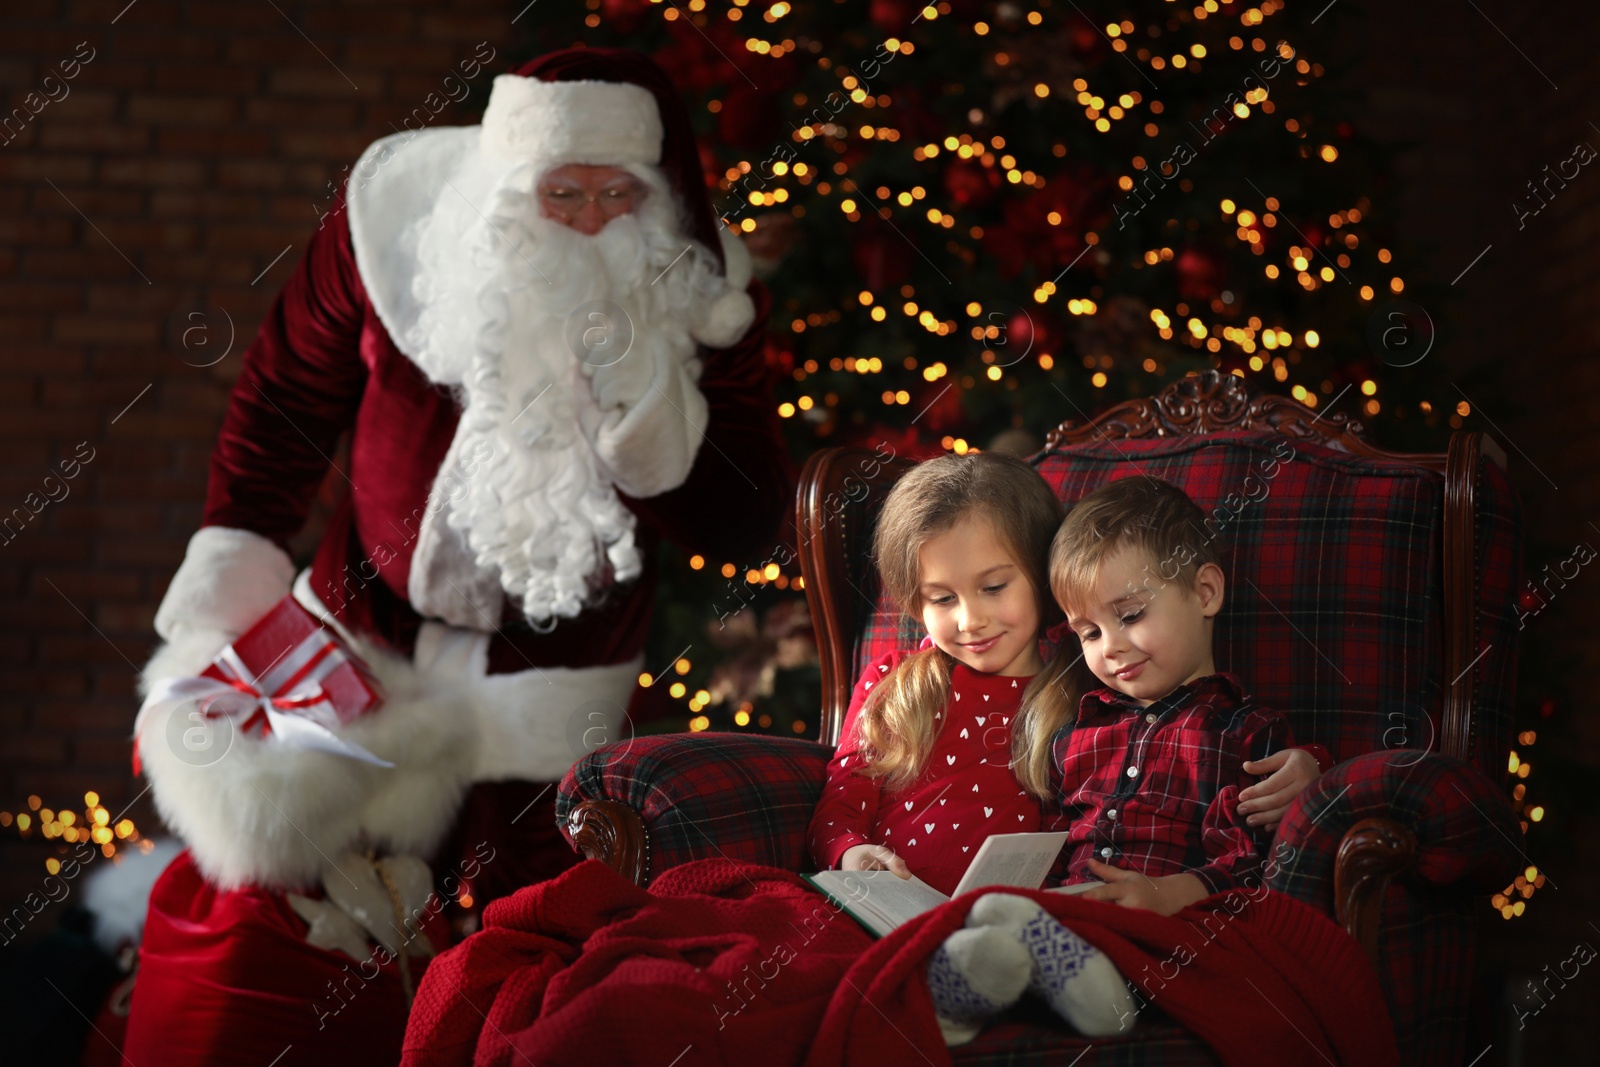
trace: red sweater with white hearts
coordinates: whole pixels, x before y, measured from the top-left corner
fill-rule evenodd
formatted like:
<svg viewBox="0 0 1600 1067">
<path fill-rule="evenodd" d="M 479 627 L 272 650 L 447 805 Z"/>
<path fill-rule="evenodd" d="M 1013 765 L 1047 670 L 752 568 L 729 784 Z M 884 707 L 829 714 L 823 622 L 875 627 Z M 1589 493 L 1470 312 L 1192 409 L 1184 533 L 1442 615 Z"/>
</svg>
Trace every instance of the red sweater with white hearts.
<svg viewBox="0 0 1600 1067">
<path fill-rule="evenodd" d="M 858 727 L 859 711 L 871 689 L 907 655 L 896 651 L 872 662 L 857 683 L 822 793 L 808 831 L 810 854 L 819 867 L 835 868 L 846 849 L 864 843 L 883 844 L 904 858 L 914 874 L 941 892 L 952 893 L 981 843 L 991 834 L 1038 831 L 1041 823 L 1040 804 L 1020 787 L 1010 769 L 1011 733 L 1022 693 L 1032 678 L 979 673 L 956 661 L 951 667 L 951 700 L 936 716 L 940 726 L 926 770 L 910 788 L 889 794 L 878 781 L 855 773 L 863 758 Z"/>
</svg>

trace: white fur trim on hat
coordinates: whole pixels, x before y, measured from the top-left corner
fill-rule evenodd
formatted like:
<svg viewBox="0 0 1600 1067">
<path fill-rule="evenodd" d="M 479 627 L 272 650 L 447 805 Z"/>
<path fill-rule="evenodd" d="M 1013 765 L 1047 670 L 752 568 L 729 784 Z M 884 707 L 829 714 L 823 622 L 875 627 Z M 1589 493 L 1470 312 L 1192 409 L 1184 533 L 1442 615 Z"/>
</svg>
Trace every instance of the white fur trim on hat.
<svg viewBox="0 0 1600 1067">
<path fill-rule="evenodd" d="M 496 76 L 482 121 L 482 152 L 504 160 L 613 165 L 628 163 L 654 164 L 660 161 L 664 134 L 655 97 L 649 90 L 635 84 L 598 81 L 546 81 L 509 74 Z"/>
</svg>

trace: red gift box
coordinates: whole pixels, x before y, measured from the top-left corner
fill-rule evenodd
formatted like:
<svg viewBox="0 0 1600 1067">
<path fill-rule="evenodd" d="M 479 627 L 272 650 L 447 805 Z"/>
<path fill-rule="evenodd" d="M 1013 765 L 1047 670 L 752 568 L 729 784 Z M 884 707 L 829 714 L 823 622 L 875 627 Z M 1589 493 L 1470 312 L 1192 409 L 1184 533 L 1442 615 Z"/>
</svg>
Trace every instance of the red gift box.
<svg viewBox="0 0 1600 1067">
<path fill-rule="evenodd" d="M 198 677 L 156 679 L 135 723 L 134 774 L 141 772 L 138 738 L 146 715 L 196 704 L 205 720 L 228 720 L 242 733 L 255 733 L 288 746 L 334 753 L 387 767 L 393 765 L 339 734 L 339 727 L 382 706 L 381 688 L 369 669 L 332 629 L 324 626 L 291 596 L 284 598 L 233 643 L 225 648 Z M 189 721 L 199 722 L 190 711 Z"/>
<path fill-rule="evenodd" d="M 365 663 L 358 658 L 332 629 L 324 626 L 291 595 L 283 599 L 222 652 L 200 675 L 244 687 L 327 728 L 334 729 L 382 705 L 382 691 Z M 240 724 L 245 733 L 257 728 L 268 732 L 266 716 L 258 712 Z"/>
</svg>

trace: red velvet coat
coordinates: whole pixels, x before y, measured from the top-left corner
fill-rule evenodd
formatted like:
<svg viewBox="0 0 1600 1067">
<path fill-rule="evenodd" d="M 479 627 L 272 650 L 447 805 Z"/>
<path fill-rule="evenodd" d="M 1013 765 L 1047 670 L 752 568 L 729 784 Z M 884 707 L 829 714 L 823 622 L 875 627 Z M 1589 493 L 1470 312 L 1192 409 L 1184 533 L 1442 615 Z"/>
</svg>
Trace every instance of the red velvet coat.
<svg viewBox="0 0 1600 1067">
<path fill-rule="evenodd" d="M 409 655 L 421 620 L 406 599 L 410 562 L 429 494 L 455 431 L 461 409 L 447 389 L 436 387 L 393 343 L 368 296 L 354 259 L 347 216 L 341 210 L 318 231 L 247 351 L 212 460 L 203 523 L 257 532 L 282 546 L 302 528 L 342 432 L 352 430 L 347 493 L 336 510 L 312 563 L 312 588 L 342 622 L 380 637 Z M 793 473 L 780 434 L 761 346 L 771 299 L 759 281 L 750 283 L 757 317 L 743 340 L 731 348 L 703 353 L 704 371 L 699 386 L 710 407 L 707 433 L 687 481 L 677 489 L 646 499 L 621 498 L 639 519 L 636 537 L 645 565 L 640 579 L 546 634 L 535 634 L 512 605 L 488 648 L 490 674 L 546 666 L 578 667 L 622 663 L 642 651 L 657 579 L 656 546 L 663 535 L 684 549 L 746 569 L 768 558 L 792 492 Z"/>
</svg>

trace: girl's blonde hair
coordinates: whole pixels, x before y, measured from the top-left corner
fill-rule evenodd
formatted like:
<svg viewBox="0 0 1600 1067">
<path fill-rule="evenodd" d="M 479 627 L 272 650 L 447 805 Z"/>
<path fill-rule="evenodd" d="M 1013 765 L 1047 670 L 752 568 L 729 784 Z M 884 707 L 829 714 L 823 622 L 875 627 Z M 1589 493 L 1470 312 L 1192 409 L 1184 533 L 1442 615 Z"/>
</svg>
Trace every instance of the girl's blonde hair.
<svg viewBox="0 0 1600 1067">
<path fill-rule="evenodd" d="M 1061 521 L 1061 505 L 1047 483 L 1025 461 L 999 453 L 948 454 L 920 464 L 900 478 L 888 496 L 877 521 L 873 549 L 882 587 L 908 618 L 922 622 L 920 551 L 923 545 L 972 515 L 990 521 L 999 541 L 1023 571 L 1037 598 L 1041 630 L 1056 610 L 1050 596 L 1046 561 L 1051 542 Z M 939 728 L 935 716 L 950 700 L 950 657 L 935 645 L 907 656 L 871 690 L 858 719 L 862 743 L 870 755 L 860 773 L 880 778 L 891 791 L 907 787 L 917 780 L 927 765 Z M 1058 729 L 1072 720 L 1081 690 L 1081 674 L 1071 668 L 1078 657 L 1065 654 L 1075 642 L 1066 642 L 1024 691 L 1013 734 L 1011 766 L 1019 782 L 1032 794 L 1043 797 L 1050 791 L 1051 741 Z"/>
</svg>

